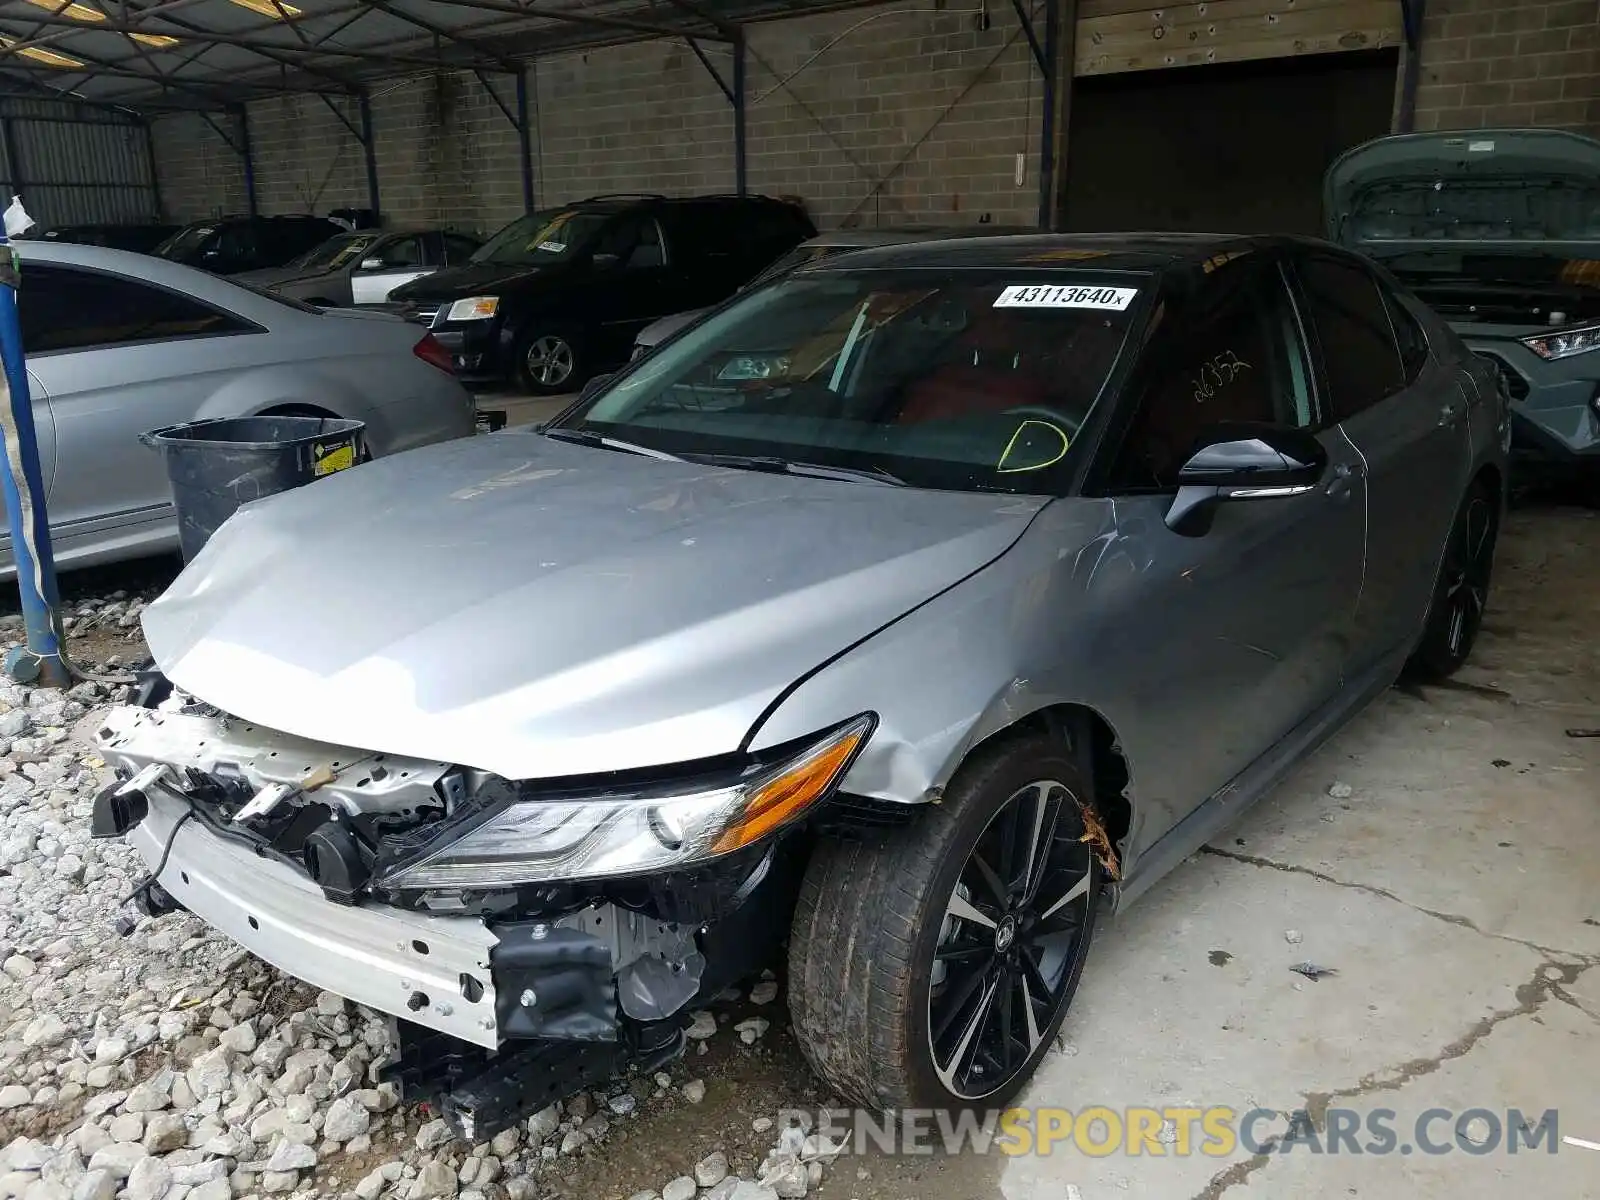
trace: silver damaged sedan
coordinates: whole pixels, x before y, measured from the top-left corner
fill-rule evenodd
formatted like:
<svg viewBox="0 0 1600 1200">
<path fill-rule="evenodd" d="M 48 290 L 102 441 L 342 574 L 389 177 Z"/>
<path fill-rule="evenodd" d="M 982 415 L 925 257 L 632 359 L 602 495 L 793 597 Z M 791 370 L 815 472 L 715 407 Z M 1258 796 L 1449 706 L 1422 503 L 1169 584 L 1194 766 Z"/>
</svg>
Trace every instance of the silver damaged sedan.
<svg viewBox="0 0 1600 1200">
<path fill-rule="evenodd" d="M 95 833 L 128 837 L 157 872 L 141 890 L 148 913 L 188 908 L 285 971 L 398 1017 L 401 1053 L 390 1074 L 475 1139 L 574 1089 L 678 1054 L 692 1009 L 787 951 L 788 996 L 798 1038 L 816 1072 L 840 1095 L 871 1106 L 1000 1106 L 1027 1081 L 1068 1012 L 1099 916 L 1132 899 L 1233 820 L 1403 669 L 1443 676 L 1464 662 L 1480 625 L 1502 509 L 1508 415 L 1490 367 L 1379 268 L 1340 248 L 1289 239 L 1029 236 L 933 242 L 842 254 L 745 293 L 622 375 L 600 382 L 547 428 L 434 446 L 244 508 L 144 617 L 158 669 L 98 733 L 117 778 L 96 800 Z"/>
</svg>

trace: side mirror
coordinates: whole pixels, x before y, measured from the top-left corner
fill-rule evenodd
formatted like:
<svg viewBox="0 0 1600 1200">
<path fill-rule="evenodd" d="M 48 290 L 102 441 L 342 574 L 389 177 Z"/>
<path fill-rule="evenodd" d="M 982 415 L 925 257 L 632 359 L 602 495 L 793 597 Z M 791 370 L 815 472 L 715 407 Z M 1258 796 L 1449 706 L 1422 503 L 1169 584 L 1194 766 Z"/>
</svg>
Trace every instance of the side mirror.
<svg viewBox="0 0 1600 1200">
<path fill-rule="evenodd" d="M 1195 535 L 1206 531 L 1213 506 L 1222 501 L 1275 499 L 1307 493 L 1318 485 L 1327 465 L 1327 453 L 1315 436 L 1307 430 L 1235 425 L 1218 427 L 1207 432 L 1178 475 L 1179 489 L 1164 519 L 1167 526 L 1176 532 Z"/>
<path fill-rule="evenodd" d="M 587 401 L 610 383 L 615 376 L 615 372 L 596 375 L 590 378 L 580 391 L 579 402 Z"/>
<path fill-rule="evenodd" d="M 382 270 L 385 265 L 384 261 L 378 257 L 370 257 L 362 260 L 359 264 L 359 269 L 366 271 L 375 271 Z"/>
</svg>

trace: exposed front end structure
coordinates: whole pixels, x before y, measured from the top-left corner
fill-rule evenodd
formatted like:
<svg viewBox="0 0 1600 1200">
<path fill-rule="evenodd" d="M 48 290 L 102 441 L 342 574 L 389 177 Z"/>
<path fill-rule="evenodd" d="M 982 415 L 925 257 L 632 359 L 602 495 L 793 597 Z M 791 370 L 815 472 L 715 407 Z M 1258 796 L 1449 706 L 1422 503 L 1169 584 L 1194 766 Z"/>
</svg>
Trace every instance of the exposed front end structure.
<svg viewBox="0 0 1600 1200">
<path fill-rule="evenodd" d="M 152 868 L 145 893 L 161 907 L 185 907 L 271 964 L 311 984 L 399 1018 L 401 1057 L 388 1070 L 411 1099 L 431 1099 L 464 1138 L 488 1137 L 525 1113 L 629 1067 L 647 1069 L 679 1052 L 690 1003 L 755 969 L 780 941 L 794 893 L 794 868 L 781 869 L 778 837 L 685 867 L 630 875 L 512 880 L 500 861 L 490 884 L 473 886 L 468 855 L 457 885 L 442 881 L 441 845 L 504 820 L 512 784 L 450 765 L 322 744 L 269 731 L 173 693 L 158 706 L 112 709 L 95 736 L 116 777 L 95 800 L 94 833 L 127 838 Z M 548 801 L 522 823 L 560 813 L 540 845 L 562 854 L 633 812 L 615 801 L 583 821 L 571 801 Z M 691 835 L 661 811 L 655 817 L 667 847 Z"/>
</svg>

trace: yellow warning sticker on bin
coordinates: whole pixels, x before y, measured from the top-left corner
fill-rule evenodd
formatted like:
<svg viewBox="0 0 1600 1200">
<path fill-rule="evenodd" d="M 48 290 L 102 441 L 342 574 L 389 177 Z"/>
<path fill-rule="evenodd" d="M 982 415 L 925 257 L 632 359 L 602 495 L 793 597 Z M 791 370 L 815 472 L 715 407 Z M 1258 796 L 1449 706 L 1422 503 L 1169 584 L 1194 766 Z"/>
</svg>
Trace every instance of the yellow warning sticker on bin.
<svg viewBox="0 0 1600 1200">
<path fill-rule="evenodd" d="M 318 478 L 353 466 L 355 462 L 355 447 L 348 444 L 324 451 L 322 446 L 313 447 L 313 474 Z"/>
</svg>

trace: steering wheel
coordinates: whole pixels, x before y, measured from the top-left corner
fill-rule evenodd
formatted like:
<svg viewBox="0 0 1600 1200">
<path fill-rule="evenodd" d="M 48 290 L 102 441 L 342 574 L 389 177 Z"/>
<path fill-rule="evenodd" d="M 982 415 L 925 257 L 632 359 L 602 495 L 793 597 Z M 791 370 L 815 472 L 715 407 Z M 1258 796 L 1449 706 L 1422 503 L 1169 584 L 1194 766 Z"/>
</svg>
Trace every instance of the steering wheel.
<svg viewBox="0 0 1600 1200">
<path fill-rule="evenodd" d="M 1025 405 L 1003 410 L 1001 416 L 1014 416 L 1042 421 L 1059 428 L 1069 443 L 1075 438 L 1081 425 L 1081 420 L 1075 419 L 1060 411 L 1044 405 Z"/>
</svg>

